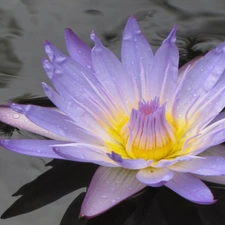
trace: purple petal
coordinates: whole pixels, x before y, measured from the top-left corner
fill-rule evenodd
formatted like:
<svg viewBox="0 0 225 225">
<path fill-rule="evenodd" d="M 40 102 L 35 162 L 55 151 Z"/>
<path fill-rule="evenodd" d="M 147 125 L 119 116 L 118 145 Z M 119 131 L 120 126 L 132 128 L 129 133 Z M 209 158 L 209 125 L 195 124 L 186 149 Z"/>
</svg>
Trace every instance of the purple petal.
<svg viewBox="0 0 225 225">
<path fill-rule="evenodd" d="M 83 66 L 85 67 L 90 66 L 90 67 L 92 66 L 91 59 L 91 48 L 82 41 L 73 31 L 69 29 L 65 29 L 64 32 L 67 49 L 71 57 L 72 58 Z"/>
<path fill-rule="evenodd" d="M 174 171 L 174 177 L 168 182 L 164 185 L 166 186 L 178 194 L 192 202 L 200 204 L 211 204 L 215 202 L 214 198 L 211 192 L 207 186 L 202 182 L 198 179 L 187 173 L 175 173 Z"/>
<path fill-rule="evenodd" d="M 199 136 L 191 143 L 187 146 L 188 150 L 189 148 L 192 155 L 197 155 L 204 151 L 208 148 L 213 147 L 211 146 L 217 145 L 225 141 L 225 119 L 218 121 L 202 130 Z"/>
<path fill-rule="evenodd" d="M 199 175 L 195 174 L 194 176 L 201 180 L 214 183 L 219 184 L 225 185 L 225 176 L 207 176 Z"/>
<path fill-rule="evenodd" d="M 57 107 L 74 121 L 78 126 L 83 127 L 83 128 L 91 133 L 94 131 L 96 135 L 100 137 L 105 140 L 110 138 L 108 135 L 96 120 L 93 116 L 79 105 L 73 102 L 63 98 L 63 97 L 59 95 L 50 87 L 44 83 L 43 84 L 43 88 L 46 95 Z"/>
<path fill-rule="evenodd" d="M 216 122 L 225 118 L 225 111 L 221 112 L 207 125 L 210 125 Z"/>
<path fill-rule="evenodd" d="M 105 117 L 106 115 L 112 117 L 111 113 L 110 108 L 108 109 L 107 107 L 90 85 L 88 86 L 85 85 L 80 82 L 77 81 L 70 76 L 65 72 L 64 73 L 60 70 L 59 69 L 55 69 L 51 63 L 47 60 L 43 59 L 43 67 L 44 67 L 47 74 L 48 73 L 52 83 L 57 91 L 63 98 L 68 99 L 68 101 L 71 101 L 78 105 L 82 106 L 88 111 L 92 112 L 98 120 L 103 120 L 106 124 L 108 117 L 106 120 Z"/>
<path fill-rule="evenodd" d="M 196 156 L 189 155 L 185 155 L 185 156 L 176 157 L 175 159 L 163 159 L 158 162 L 153 166 L 156 168 L 162 168 L 167 167 L 176 163 L 180 161 L 185 161 L 190 160 L 196 157 Z"/>
<path fill-rule="evenodd" d="M 199 60 L 203 57 L 202 56 L 198 56 L 189 61 L 180 68 L 179 69 L 178 74 L 179 72 L 179 79 L 181 79 L 181 78 L 184 74 L 185 71 L 188 72 L 192 69 L 192 68 L 198 61 Z M 188 69 L 188 71 L 186 71 L 187 67 Z"/>
<path fill-rule="evenodd" d="M 4 139 L 6 140 L 0 140 L 0 145 L 7 149 L 12 150 L 10 151 L 16 152 L 22 154 L 34 156 L 50 158 L 63 159 L 65 159 L 64 158 L 60 156 L 53 151 L 52 145 L 61 144 L 65 144 L 69 142 L 56 141 L 50 140 L 36 140 L 30 139 L 10 140 Z"/>
<path fill-rule="evenodd" d="M 176 30 L 176 28 L 174 27 L 167 38 L 163 42 L 161 46 L 157 51 L 153 59 L 153 65 L 150 73 L 151 75 L 150 79 L 148 81 L 148 85 L 149 95 L 152 99 L 153 98 L 157 96 L 160 96 L 160 94 L 163 94 L 162 103 L 170 99 L 173 94 L 177 84 L 178 74 L 178 68 L 179 54 L 177 48 L 175 44 L 176 38 L 175 34 Z"/>
<path fill-rule="evenodd" d="M 51 109 L 43 107 L 31 105 L 21 105 L 13 103 L 12 105 L 11 103 L 11 108 L 16 111 L 22 113 L 31 121 L 37 125 L 49 131 L 57 134 L 60 136 L 65 138 L 65 140 L 69 140 L 77 142 L 95 143 L 98 144 L 102 142 L 94 135 L 92 135 L 88 132 L 84 130 L 80 127 L 76 125 L 72 122 L 70 118 L 63 114 Z"/>
<path fill-rule="evenodd" d="M 224 74 L 224 79 L 222 80 L 214 86 L 212 90 L 211 90 L 200 100 L 192 107 L 190 114 L 190 120 L 193 128 L 199 127 L 200 125 L 202 130 L 216 115 L 220 113 L 220 111 L 224 108 L 225 104 L 225 97 L 224 99 L 225 91 L 224 83 L 225 81 L 225 72 Z M 202 127 L 201 124 L 205 124 Z M 213 107 L 209 106 L 213 105 Z"/>
<path fill-rule="evenodd" d="M 124 168 L 129 169 L 140 169 L 145 168 L 151 165 L 153 161 L 154 160 L 145 161 L 147 160 L 141 159 L 124 159 L 118 154 L 114 152 L 110 153 L 112 154 L 108 153 L 107 154 L 109 157 L 111 159 L 117 163 L 119 165 Z"/>
<path fill-rule="evenodd" d="M 8 106 L 0 106 L 0 121 L 1 121 L 14 127 L 31 132 L 44 136 L 51 139 L 60 140 L 66 140 L 63 137 L 49 131 L 38 126 L 32 122 L 24 115 L 13 110 Z"/>
<path fill-rule="evenodd" d="M 142 169 L 137 173 L 136 178 L 141 182 L 149 186 L 158 187 L 163 185 L 168 182 L 168 181 L 172 179 L 173 175 L 173 172 L 170 170 L 166 168 L 159 168 L 147 167 L 149 168 Z"/>
<path fill-rule="evenodd" d="M 205 55 L 204 57 L 197 61 L 197 62 L 188 73 L 181 89 L 180 90 L 180 96 L 183 96 L 180 100 L 177 114 L 178 114 L 182 115 L 186 113 L 186 111 L 189 106 L 187 103 L 192 101 L 194 95 L 195 96 L 205 96 L 205 94 L 213 88 L 222 74 L 225 68 L 225 61 L 224 57 L 225 53 L 225 43 L 221 43 L 217 48 L 212 50 Z"/>
<path fill-rule="evenodd" d="M 99 165 L 111 167 L 117 167 L 119 166 L 106 155 L 106 149 L 103 147 L 101 147 L 93 145 L 76 143 L 72 143 L 74 144 L 70 144 L 60 145 L 54 146 L 54 151 L 60 156 L 69 160 L 83 162 L 91 162 Z"/>
<path fill-rule="evenodd" d="M 152 64 L 153 55 L 152 50 L 148 42 L 142 34 L 139 27 L 135 17 L 131 16 L 128 20 L 123 34 L 122 49 L 121 57 L 123 66 L 125 67 L 130 76 L 130 79 L 133 79 L 134 87 L 133 91 L 138 93 L 134 94 L 137 98 L 137 100 L 142 99 L 148 99 L 147 92 L 147 82 Z"/>
<path fill-rule="evenodd" d="M 179 172 L 189 172 L 195 174 L 203 175 L 207 176 L 216 175 L 225 175 L 225 159 L 224 157 L 214 156 L 207 156 L 209 157 L 193 159 L 191 161 L 187 161 L 179 162 L 171 166 L 170 169 Z"/>
<path fill-rule="evenodd" d="M 88 217 L 92 217 L 102 213 L 115 205 L 131 196 L 141 190 L 146 186 L 138 181 L 135 177 L 137 172 L 133 170 L 128 170 L 121 168 L 113 168 L 99 167 L 96 172 L 94 176 L 88 189 L 87 193 L 83 202 L 80 214 L 82 216 Z"/>
<path fill-rule="evenodd" d="M 220 145 L 213 146 L 209 148 L 200 154 L 198 155 L 200 156 L 204 158 L 204 157 L 211 156 L 216 156 L 225 157 L 225 145 L 222 144 Z"/>
<path fill-rule="evenodd" d="M 132 81 L 124 68 L 121 63 L 116 57 L 109 49 L 105 48 L 97 36 L 93 33 L 92 32 L 91 37 L 95 44 L 95 46 L 92 51 L 92 59 L 93 67 L 97 77 L 102 85 L 106 90 L 110 90 L 111 94 L 117 99 L 119 105 L 121 103 L 125 110 L 126 109 L 125 105 L 122 104 L 126 103 L 129 99 L 129 101 L 133 101 L 134 97 L 135 97 L 132 89 Z"/>
</svg>

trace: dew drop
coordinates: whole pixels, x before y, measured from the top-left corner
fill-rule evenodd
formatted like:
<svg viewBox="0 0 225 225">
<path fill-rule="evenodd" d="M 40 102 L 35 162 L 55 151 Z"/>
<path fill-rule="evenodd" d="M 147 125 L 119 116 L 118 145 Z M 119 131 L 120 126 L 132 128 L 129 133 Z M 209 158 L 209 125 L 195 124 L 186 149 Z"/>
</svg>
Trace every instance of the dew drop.
<svg viewBox="0 0 225 225">
<path fill-rule="evenodd" d="M 9 115 L 11 114 L 6 114 L 7 117 L 11 116 Z"/>
<path fill-rule="evenodd" d="M 191 87 L 187 87 L 187 91 L 190 91 L 191 89 Z"/>
<path fill-rule="evenodd" d="M 111 203 L 115 203 L 116 201 L 117 200 L 113 199 L 112 198 Z"/>
<path fill-rule="evenodd" d="M 19 119 L 20 117 L 20 115 L 16 113 L 11 116 L 15 119 Z"/>
<path fill-rule="evenodd" d="M 107 199 L 108 197 L 108 196 L 104 194 L 101 196 L 103 199 Z"/>
<path fill-rule="evenodd" d="M 41 151 L 39 150 L 37 150 L 37 153 L 41 153 Z"/>
<path fill-rule="evenodd" d="M 89 69 L 92 67 L 89 65 L 85 66 Z"/>
</svg>

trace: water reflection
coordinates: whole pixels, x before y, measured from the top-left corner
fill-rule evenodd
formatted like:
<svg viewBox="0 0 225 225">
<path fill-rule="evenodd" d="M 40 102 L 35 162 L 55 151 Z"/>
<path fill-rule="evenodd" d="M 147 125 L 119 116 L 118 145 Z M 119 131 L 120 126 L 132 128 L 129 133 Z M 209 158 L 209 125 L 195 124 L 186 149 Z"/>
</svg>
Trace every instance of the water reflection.
<svg viewBox="0 0 225 225">
<path fill-rule="evenodd" d="M 4 10 L 0 9 L 0 28 L 1 26 L 0 35 L 0 75 L 1 73 L 0 80 L 0 88 L 6 87 L 10 79 L 11 79 L 18 74 L 21 69 L 22 65 L 21 62 L 15 54 L 14 51 L 12 43 L 12 39 L 16 38 L 17 36 L 21 36 L 21 29 L 19 25 L 13 15 L 13 14 L 5 12 Z"/>
<path fill-rule="evenodd" d="M 43 96 L 41 81 L 49 82 L 41 67 L 41 59 L 44 55 L 42 46 L 45 39 L 49 39 L 58 47 L 65 50 L 63 35 L 63 29 L 70 26 L 82 39 L 91 46 L 93 45 L 89 38 L 90 31 L 94 29 L 105 45 L 112 49 L 119 57 L 120 51 L 121 33 L 128 17 L 132 14 L 136 16 L 144 34 L 155 50 L 161 43 L 174 25 L 178 24 L 178 44 L 181 58 L 180 65 L 182 65 L 196 56 L 203 54 L 225 40 L 225 7 L 224 2 L 219 0 L 213 1 L 192 0 L 188 1 L 172 0 L 168 1 L 164 0 L 118 0 L 112 1 L 94 0 L 68 0 L 64 1 L 54 0 L 39 1 L 35 0 L 27 0 L 15 1 L 1 0 L 0 16 L 0 93 L 2 101 L 21 96 L 24 102 L 41 105 L 51 105 L 44 99 L 27 99 L 27 95 L 32 96 Z M 1 225 L 21 224 L 25 225 L 56 224 L 64 225 L 81 224 L 101 224 L 148 225 L 152 224 L 174 225 L 178 224 L 215 225 L 224 224 L 225 220 L 223 211 L 225 204 L 224 192 L 219 185 L 212 188 L 216 197 L 220 199 L 214 206 L 198 206 L 183 199 L 165 188 L 147 190 L 141 195 L 126 201 L 104 214 L 90 221 L 78 220 L 79 209 L 83 198 L 83 193 L 76 198 L 79 193 L 73 194 L 76 189 L 87 186 L 96 166 L 88 164 L 87 165 L 55 160 L 49 164 L 52 168 L 45 166 L 45 159 L 40 159 L 13 154 L 1 149 L 0 160 L 1 171 L 0 178 L 0 210 L 6 220 L 1 220 Z M 0 125 L 0 130 L 8 135 L 12 134 L 19 138 L 30 137 L 28 133 L 19 133 L 11 127 Z M 17 199 L 10 197 L 16 191 Z M 22 216 L 12 217 L 25 213 L 29 213 Z M 38 221 L 41 216 L 42 220 Z"/>
</svg>

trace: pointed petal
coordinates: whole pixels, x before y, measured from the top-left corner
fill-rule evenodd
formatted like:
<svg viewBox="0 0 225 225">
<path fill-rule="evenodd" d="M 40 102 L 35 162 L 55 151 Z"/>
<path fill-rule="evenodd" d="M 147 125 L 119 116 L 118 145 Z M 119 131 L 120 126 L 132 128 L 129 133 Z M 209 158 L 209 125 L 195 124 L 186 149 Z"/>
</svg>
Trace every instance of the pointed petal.
<svg viewBox="0 0 225 225">
<path fill-rule="evenodd" d="M 43 62 L 43 66 L 50 79 L 54 79 L 55 72 L 57 71 L 57 74 L 60 70 L 64 77 L 69 76 L 73 81 L 75 91 L 73 92 L 72 97 L 76 97 L 76 95 L 79 95 L 79 90 L 83 89 L 85 91 L 92 94 L 94 99 L 97 94 L 97 100 L 102 100 L 106 106 L 110 107 L 110 110 L 114 110 L 121 109 L 121 104 L 116 97 L 115 93 L 111 93 L 111 88 L 107 87 L 106 89 L 104 86 L 104 82 L 101 83 L 97 77 L 96 78 L 96 74 L 85 68 L 81 65 L 75 61 L 68 57 L 64 55 L 53 45 L 49 42 L 45 42 L 45 50 L 48 55 L 50 59 L 50 63 L 44 59 Z M 66 95 L 62 97 L 67 97 Z M 112 78 L 110 77 L 109 81 Z M 78 88 L 78 91 L 75 90 Z M 113 82 L 109 82 L 109 84 Z"/>
<path fill-rule="evenodd" d="M 90 132 L 91 134 L 94 130 L 98 136 L 105 140 L 111 137 L 109 137 L 109 136 L 95 119 L 93 116 L 79 105 L 73 102 L 63 98 L 63 97 L 59 95 L 50 87 L 44 83 L 43 84 L 43 88 L 46 95 L 58 108 L 68 116 L 77 124 L 84 129 Z"/>
<path fill-rule="evenodd" d="M 187 148 L 192 155 L 197 155 L 204 151 L 205 150 L 213 146 L 220 144 L 225 141 L 225 119 L 221 119 L 223 120 L 218 121 L 202 130 L 200 134 L 192 143 L 188 144 Z"/>
<path fill-rule="evenodd" d="M 215 202 L 214 198 L 211 192 L 207 186 L 202 182 L 198 179 L 187 173 L 178 173 L 174 172 L 174 177 L 168 182 L 164 185 L 166 186 L 178 194 L 192 202 L 200 204 L 211 204 Z"/>
<path fill-rule="evenodd" d="M 135 88 L 130 88 L 138 92 L 135 96 L 139 99 L 147 99 L 147 88 L 146 86 L 152 64 L 153 54 L 152 50 L 148 42 L 142 34 L 139 27 L 135 17 L 131 16 L 128 20 L 123 34 L 122 49 L 121 56 L 123 65 L 127 71 L 129 75 L 131 80 L 133 79 L 133 81 Z"/>
<path fill-rule="evenodd" d="M 70 118 L 63 114 L 51 109 L 44 107 L 37 106 L 31 105 L 22 105 L 13 103 L 9 106 L 14 110 L 25 115 L 28 119 L 37 125 L 49 131 L 57 134 L 60 136 L 65 138 L 65 140 L 69 140 L 77 142 L 95 143 L 97 144 L 101 143 L 101 142 L 98 137 L 94 136 L 96 135 L 92 135 L 87 131 L 83 130 L 81 127 L 77 126 L 72 122 Z"/>
<path fill-rule="evenodd" d="M 179 162 L 169 167 L 169 169 L 179 172 L 189 172 L 195 174 L 203 175 L 207 176 L 216 175 L 225 175 L 225 159 L 224 157 L 214 156 L 207 156 L 203 158 L 192 159 L 191 161 L 187 161 Z"/>
<path fill-rule="evenodd" d="M 7 149 L 17 153 L 33 156 L 44 157 L 49 158 L 64 159 L 64 158 L 60 156 L 53 151 L 52 145 L 59 144 L 64 144 L 69 142 L 56 141 L 48 140 L 36 140 L 30 139 L 10 140 L 4 139 L 6 140 L 0 140 L 0 145 Z"/>
<path fill-rule="evenodd" d="M 181 89 L 180 90 L 180 96 L 183 96 L 180 99 L 178 110 L 177 114 L 181 115 L 186 113 L 186 111 L 190 104 L 186 104 L 191 102 L 193 98 L 193 96 L 204 96 L 207 92 L 211 90 L 217 82 L 222 74 L 225 68 L 225 58 L 224 60 L 225 52 L 225 43 L 221 43 L 216 49 L 214 49 L 207 53 L 204 57 L 197 61 L 197 62 L 188 73 Z"/>
<path fill-rule="evenodd" d="M 63 137 L 48 130 L 40 127 L 32 122 L 24 115 L 15 111 L 8 106 L 0 106 L 0 121 L 7 124 L 20 129 L 29 131 L 30 132 L 44 136 L 51 139 L 58 140 L 66 140 Z"/>
<path fill-rule="evenodd" d="M 102 85 L 106 90 L 110 90 L 111 94 L 117 99 L 118 103 L 118 104 L 122 105 L 125 110 L 127 105 L 123 105 L 128 101 L 132 101 L 134 97 L 133 91 L 131 87 L 132 87 L 132 83 L 126 71 L 123 67 L 121 63 L 116 57 L 109 49 L 105 48 L 97 36 L 93 33 L 92 33 L 90 38 L 94 41 L 95 45 L 95 46 L 92 51 L 92 61 L 94 70 L 96 74 L 96 76 Z"/>
<path fill-rule="evenodd" d="M 53 146 L 55 152 L 62 157 L 65 158 L 69 160 L 83 162 L 91 162 L 100 165 L 111 167 L 118 167 L 118 165 L 107 156 L 105 152 L 106 151 L 104 147 L 101 147 L 93 145 L 78 143 L 72 143 L 74 144 L 57 145 Z"/>
<path fill-rule="evenodd" d="M 72 58 L 83 66 L 88 68 L 92 66 L 91 59 L 91 48 L 87 45 L 71 30 L 67 28 L 67 29 L 64 30 L 64 34 L 67 48 L 67 50 Z"/>
<path fill-rule="evenodd" d="M 145 168 L 149 166 L 150 166 L 153 161 L 154 160 L 149 160 L 147 161 L 143 159 L 124 159 L 118 154 L 114 152 L 110 153 L 112 154 L 108 153 L 107 154 L 109 157 L 111 159 L 117 163 L 119 165 L 124 168 L 129 169 L 140 169 Z"/>
<path fill-rule="evenodd" d="M 47 74 L 51 74 L 49 76 L 51 80 L 52 83 L 57 91 L 62 97 L 79 105 L 86 109 L 87 111 L 91 111 L 95 116 L 98 120 L 103 120 L 106 124 L 110 116 L 112 118 L 111 112 L 111 108 L 103 102 L 93 88 L 89 85 L 88 86 L 83 84 L 82 83 L 77 81 L 70 76 L 68 76 L 68 73 L 64 72 L 64 73 L 60 70 L 53 67 L 53 66 L 49 61 L 44 59 L 43 62 L 43 67 L 44 67 Z"/>
<path fill-rule="evenodd" d="M 159 168 L 147 167 L 149 168 L 142 169 L 137 173 L 136 178 L 141 182 L 149 186 L 158 187 L 163 185 L 167 182 L 172 179 L 173 175 L 173 172 L 170 170 L 166 168 Z"/>
<path fill-rule="evenodd" d="M 83 203 L 81 209 L 81 213 L 80 211 L 81 216 L 92 217 L 102 213 L 120 202 L 124 200 L 143 189 L 146 185 L 139 182 L 135 177 L 137 172 L 133 170 L 128 170 L 121 168 L 115 168 L 99 167 L 96 172 L 93 178 L 89 187 Z"/>
<path fill-rule="evenodd" d="M 203 129 L 214 117 L 220 113 L 224 107 L 225 105 L 225 99 L 224 97 L 225 93 L 225 89 L 224 85 L 225 79 L 223 79 L 213 87 L 213 89 L 209 91 L 206 95 L 193 106 L 189 114 L 190 116 L 189 120 L 191 124 L 191 128 L 197 128 L 202 123 L 206 124 L 200 129 Z M 209 106 L 213 105 L 213 107 Z"/>
<path fill-rule="evenodd" d="M 164 103 L 168 99 L 167 95 L 170 97 L 173 93 L 175 89 L 177 83 L 178 75 L 178 66 L 179 56 L 177 48 L 175 44 L 176 38 L 175 34 L 176 30 L 176 27 L 174 27 L 167 38 L 163 42 L 161 46 L 157 51 L 153 59 L 153 65 L 150 73 L 151 75 L 148 85 L 148 89 L 150 93 L 150 98 L 152 99 L 156 97 L 156 96 L 160 96 L 161 92 L 163 92 L 163 98 L 161 103 Z"/>
</svg>

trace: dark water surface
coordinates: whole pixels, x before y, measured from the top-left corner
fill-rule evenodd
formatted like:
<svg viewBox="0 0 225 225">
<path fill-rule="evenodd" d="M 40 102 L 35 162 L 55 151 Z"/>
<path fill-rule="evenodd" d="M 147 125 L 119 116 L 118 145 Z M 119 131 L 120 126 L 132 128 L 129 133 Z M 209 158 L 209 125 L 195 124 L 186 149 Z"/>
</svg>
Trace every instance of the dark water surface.
<svg viewBox="0 0 225 225">
<path fill-rule="evenodd" d="M 55 0 L 0 0 L 0 103 L 6 103 L 10 99 L 19 97 L 23 99 L 28 97 L 32 98 L 44 96 L 41 85 L 42 81 L 50 83 L 41 66 L 41 60 L 44 56 L 43 43 L 47 38 L 65 53 L 63 29 L 69 27 L 83 40 L 92 47 L 92 43 L 89 37 L 91 30 L 95 30 L 105 45 L 111 49 L 119 56 L 122 31 L 128 17 L 133 14 L 138 19 L 143 32 L 155 50 L 160 44 L 174 25 L 178 25 L 178 44 L 180 52 L 180 65 L 199 55 L 203 54 L 225 40 L 225 0 L 191 0 L 187 1 L 173 0 L 169 1 L 151 0 Z M 52 160 L 15 154 L 1 148 L 0 153 L 0 213 L 5 219 L 0 220 L 0 225 L 61 225 L 84 224 L 95 224 L 156 225 L 196 225 L 200 224 L 207 225 L 219 225 L 225 224 L 225 205 L 224 200 L 225 192 L 222 188 L 214 187 L 213 191 L 220 199 L 214 206 L 197 206 L 184 200 L 165 188 L 157 190 L 148 190 L 141 196 L 123 203 L 108 213 L 89 222 L 77 220 L 79 209 L 83 196 L 76 197 L 85 190 L 97 166 L 89 164 L 85 165 L 81 164 L 54 160 L 48 166 L 44 166 Z M 31 133 L 14 131 L 13 138 L 33 137 Z M 43 104 L 40 98 L 35 104 Z M 15 197 L 10 197 L 15 193 Z"/>
</svg>

